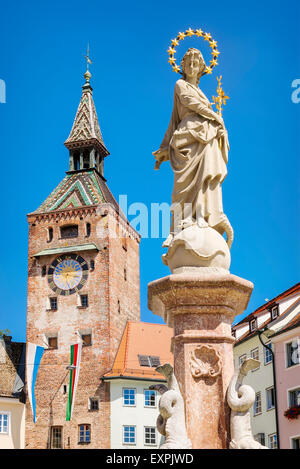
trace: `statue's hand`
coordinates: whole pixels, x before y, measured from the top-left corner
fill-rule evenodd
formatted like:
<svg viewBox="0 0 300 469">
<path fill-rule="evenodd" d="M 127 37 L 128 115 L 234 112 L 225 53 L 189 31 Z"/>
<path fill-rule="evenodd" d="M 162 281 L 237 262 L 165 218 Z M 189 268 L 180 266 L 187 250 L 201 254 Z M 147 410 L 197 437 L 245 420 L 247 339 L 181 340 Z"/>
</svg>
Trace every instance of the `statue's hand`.
<svg viewBox="0 0 300 469">
<path fill-rule="evenodd" d="M 167 161 L 169 159 L 168 148 L 162 148 L 164 149 L 160 149 L 154 152 L 153 153 L 154 156 L 156 161 L 154 169 L 158 170 L 160 166 L 163 161 Z"/>
</svg>

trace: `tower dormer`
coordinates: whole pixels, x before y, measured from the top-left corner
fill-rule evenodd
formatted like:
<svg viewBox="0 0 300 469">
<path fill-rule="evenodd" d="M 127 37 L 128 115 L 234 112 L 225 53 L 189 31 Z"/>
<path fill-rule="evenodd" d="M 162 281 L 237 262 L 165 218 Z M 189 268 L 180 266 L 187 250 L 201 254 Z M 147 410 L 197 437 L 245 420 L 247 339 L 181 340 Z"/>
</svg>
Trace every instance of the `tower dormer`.
<svg viewBox="0 0 300 469">
<path fill-rule="evenodd" d="M 71 172 L 89 169 L 96 169 L 99 174 L 104 177 L 104 159 L 109 153 L 104 143 L 93 99 L 93 89 L 90 83 L 91 74 L 88 69 L 84 75 L 85 82 L 82 88 L 82 95 L 73 125 L 69 136 L 65 142 L 65 146 L 69 149 L 69 171 Z"/>
</svg>

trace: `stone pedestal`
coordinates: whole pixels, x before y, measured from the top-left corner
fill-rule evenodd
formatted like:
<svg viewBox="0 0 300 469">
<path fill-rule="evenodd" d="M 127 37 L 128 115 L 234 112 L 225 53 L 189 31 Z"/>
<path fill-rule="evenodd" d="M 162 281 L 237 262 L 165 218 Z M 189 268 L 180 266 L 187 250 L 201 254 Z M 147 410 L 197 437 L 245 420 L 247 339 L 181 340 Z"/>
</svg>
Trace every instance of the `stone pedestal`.
<svg viewBox="0 0 300 469">
<path fill-rule="evenodd" d="M 230 437 L 229 409 L 226 400 L 226 392 L 234 371 L 233 356 L 233 345 L 234 339 L 231 334 L 231 325 L 235 316 L 242 313 L 246 309 L 253 287 L 253 283 L 228 273 L 219 273 L 215 272 L 203 273 L 198 271 L 194 273 L 173 274 L 149 283 L 148 288 L 148 304 L 151 311 L 156 314 L 161 316 L 169 326 L 174 328 L 174 336 L 172 340 L 172 349 L 174 356 L 175 375 L 179 384 L 185 403 L 187 433 L 194 449 L 223 449 L 228 448 Z"/>
</svg>

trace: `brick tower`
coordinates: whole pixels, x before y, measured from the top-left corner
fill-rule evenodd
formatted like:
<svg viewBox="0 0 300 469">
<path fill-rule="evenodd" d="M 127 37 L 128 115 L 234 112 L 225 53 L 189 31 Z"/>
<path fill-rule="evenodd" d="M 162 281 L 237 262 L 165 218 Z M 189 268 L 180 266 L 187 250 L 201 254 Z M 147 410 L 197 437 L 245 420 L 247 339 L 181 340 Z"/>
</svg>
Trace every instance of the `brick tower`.
<svg viewBox="0 0 300 469">
<path fill-rule="evenodd" d="M 89 71 L 87 70 L 81 99 L 71 132 L 65 144 L 69 152 L 69 169 L 62 181 L 39 208 L 28 215 L 29 231 L 27 341 L 45 347 L 37 378 L 35 390 L 37 421 L 33 423 L 31 408 L 27 401 L 25 448 L 110 448 L 110 385 L 100 378 L 111 369 L 127 320 L 140 320 L 139 265 L 139 236 L 126 219 L 106 184 L 104 176 L 104 159 L 109 153 L 104 145 L 93 100 Z M 70 345 L 81 341 L 83 345 L 79 379 L 72 420 L 66 421 L 69 375 Z"/>
</svg>

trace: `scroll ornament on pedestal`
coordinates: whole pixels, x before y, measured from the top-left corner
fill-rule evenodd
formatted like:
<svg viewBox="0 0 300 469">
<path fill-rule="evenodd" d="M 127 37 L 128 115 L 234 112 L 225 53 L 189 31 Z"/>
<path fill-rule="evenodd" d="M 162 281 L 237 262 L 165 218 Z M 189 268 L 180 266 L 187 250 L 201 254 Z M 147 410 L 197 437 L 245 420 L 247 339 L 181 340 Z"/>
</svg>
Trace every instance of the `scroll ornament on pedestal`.
<svg viewBox="0 0 300 469">
<path fill-rule="evenodd" d="M 235 373 L 230 382 L 227 393 L 227 398 L 228 404 L 231 409 L 230 424 L 231 436 L 230 449 L 269 449 L 262 445 L 254 439 L 251 428 L 250 410 L 255 400 L 255 392 L 251 386 L 242 384 L 244 378 L 250 370 L 252 370 L 258 367 L 260 363 L 259 361 L 252 358 L 247 358 L 242 364 L 237 372 Z"/>
<path fill-rule="evenodd" d="M 167 380 L 167 386 L 161 385 L 153 385 L 149 388 L 156 390 L 162 394 L 159 403 L 159 408 L 160 414 L 157 419 L 157 428 L 160 433 L 165 436 L 165 440 L 159 449 L 191 449 L 192 447 L 191 443 L 187 435 L 185 421 L 185 410 L 184 401 L 179 388 L 172 366 L 168 363 L 158 367 L 157 366 L 156 371 L 162 374 Z"/>
</svg>

